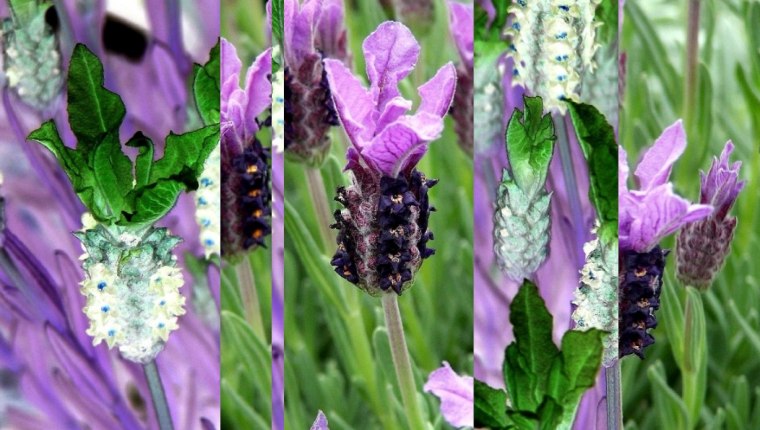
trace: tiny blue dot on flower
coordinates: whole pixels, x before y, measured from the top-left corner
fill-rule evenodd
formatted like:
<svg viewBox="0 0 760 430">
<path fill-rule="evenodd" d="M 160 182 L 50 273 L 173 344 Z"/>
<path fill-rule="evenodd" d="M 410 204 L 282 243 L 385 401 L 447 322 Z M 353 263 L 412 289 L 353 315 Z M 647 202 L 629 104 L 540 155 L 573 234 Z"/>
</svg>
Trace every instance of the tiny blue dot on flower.
<svg viewBox="0 0 760 430">
<path fill-rule="evenodd" d="M 110 329 L 107 333 L 109 337 L 113 337 L 115 335 L 115 331 L 114 329 Z"/>
<path fill-rule="evenodd" d="M 97 285 L 98 290 L 102 291 L 107 285 L 108 284 L 104 281 L 100 281 Z"/>
<path fill-rule="evenodd" d="M 209 247 L 214 245 L 214 241 L 211 239 L 206 239 L 204 242 L 205 245 Z"/>
<path fill-rule="evenodd" d="M 517 22 L 516 22 L 512 24 L 512 28 L 518 31 L 522 28 L 521 27 L 519 23 Z"/>
<path fill-rule="evenodd" d="M 159 324 L 157 325 L 159 329 L 161 329 L 165 327 L 165 324 L 163 322 L 159 322 L 161 323 L 157 323 Z"/>
<path fill-rule="evenodd" d="M 198 200 L 198 204 L 203 206 L 207 204 L 207 200 L 203 197 L 199 197 Z"/>
<path fill-rule="evenodd" d="M 105 305 L 101 307 L 102 312 L 108 312 L 110 309 L 110 307 L 106 305 Z"/>
<path fill-rule="evenodd" d="M 209 227 L 211 225 L 211 221 L 208 219 L 203 219 L 202 222 L 201 221 L 203 227 Z"/>
<path fill-rule="evenodd" d="M 570 8 L 568 5 L 562 5 L 558 6 L 559 9 L 564 11 L 567 12 L 571 9 Z"/>
<path fill-rule="evenodd" d="M 562 40 L 567 38 L 567 32 L 561 32 L 557 34 L 556 34 L 555 38 L 559 40 Z"/>
<path fill-rule="evenodd" d="M 161 300 L 159 303 L 160 306 L 164 306 L 166 304 L 165 300 Z"/>
<path fill-rule="evenodd" d="M 211 179 L 207 178 L 203 178 L 200 180 L 200 184 L 203 186 L 208 186 L 212 184 L 213 182 Z"/>
</svg>

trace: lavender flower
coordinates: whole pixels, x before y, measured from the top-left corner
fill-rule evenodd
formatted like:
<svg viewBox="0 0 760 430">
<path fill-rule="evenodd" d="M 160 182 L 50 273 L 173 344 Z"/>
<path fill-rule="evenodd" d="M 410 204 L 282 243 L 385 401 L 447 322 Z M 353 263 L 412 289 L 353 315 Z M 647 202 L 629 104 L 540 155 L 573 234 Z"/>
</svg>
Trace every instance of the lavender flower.
<svg viewBox="0 0 760 430">
<path fill-rule="evenodd" d="M 37 110 L 42 110 L 48 107 L 55 97 L 59 95 L 63 82 L 63 75 L 61 71 L 61 57 L 58 46 L 58 41 L 53 27 L 46 18 L 48 8 L 55 8 L 50 4 L 44 3 L 40 5 L 35 2 L 11 2 L 12 17 L 4 19 L 2 23 L 3 69 L 9 86 L 23 102 Z"/>
<path fill-rule="evenodd" d="M 417 89 L 422 101 L 414 115 L 407 115 L 413 104 L 402 97 L 397 84 L 411 72 L 418 59 L 420 47 L 408 28 L 397 22 L 384 22 L 362 43 L 371 87 L 368 91 L 341 61 L 330 59 L 323 61 L 339 120 L 352 144 L 347 153 L 348 163 L 347 168 L 353 175 L 353 186 L 339 188 L 337 200 L 346 208 L 335 213 L 336 223 L 333 227 L 339 229 L 338 250 L 331 263 L 338 274 L 374 296 L 393 289 L 398 295 L 411 285 L 414 274 L 424 260 L 435 252 L 426 246 L 433 234 L 426 230 L 431 209 L 427 192 L 437 181 L 427 179 L 415 167 L 426 151 L 428 142 L 438 139 L 443 130 L 443 118 L 451 105 L 456 85 L 456 70 L 451 62 L 440 68 L 434 77 Z"/>
<path fill-rule="evenodd" d="M 714 159 L 711 167 L 707 174 L 700 172 L 701 182 L 700 203 L 712 205 L 716 211 L 709 217 L 686 225 L 677 235 L 677 255 L 676 264 L 678 277 L 684 284 L 703 289 L 708 288 L 721 268 L 730 251 L 730 246 L 737 224 L 737 218 L 728 215 L 746 181 L 739 181 L 739 169 L 742 163 L 738 161 L 729 166 L 728 158 L 735 147 L 730 140 L 725 146 L 719 159 Z"/>
<path fill-rule="evenodd" d="M 432 372 L 428 377 L 428 379 L 423 388 L 424 391 L 432 393 L 441 399 L 441 412 L 443 416 L 449 424 L 455 427 L 472 427 L 474 420 L 474 397 L 473 378 L 470 376 L 460 376 L 453 371 L 448 362 L 444 362 L 442 367 Z"/>
<path fill-rule="evenodd" d="M 221 75 L 221 129 L 222 213 L 224 217 L 221 230 L 222 255 L 232 256 L 250 248 L 265 245 L 264 239 L 271 231 L 269 222 L 271 198 L 270 173 L 269 167 L 270 149 L 264 148 L 255 135 L 261 126 L 258 118 L 271 104 L 271 83 L 269 79 L 271 72 L 271 49 L 259 55 L 247 71 L 245 87 L 241 89 L 239 81 L 242 64 L 233 45 L 222 38 L 221 47 L 222 66 Z"/>
<path fill-rule="evenodd" d="M 672 167 L 686 147 L 685 131 L 680 120 L 664 131 L 651 148 L 645 152 L 634 174 L 639 186 L 639 190 L 629 190 L 627 186 L 628 168 L 625 150 L 619 146 L 619 239 L 621 255 L 619 305 L 620 357 L 634 353 L 643 359 L 643 350 L 655 340 L 647 330 L 655 327 L 657 323 L 654 313 L 659 307 L 659 299 L 665 262 L 668 251 L 661 249 L 658 244 L 666 236 L 675 232 L 688 223 L 697 221 L 710 215 L 713 207 L 703 204 L 692 204 L 674 193 L 672 184 L 668 181 Z"/>
<path fill-rule="evenodd" d="M 459 138 L 458 142 L 464 151 L 472 156 L 473 150 L 473 40 L 473 5 L 460 3 L 450 0 L 447 2 L 449 13 L 449 27 L 459 52 L 461 61 L 457 67 L 457 87 L 452 108 L 450 112 L 455 121 L 455 129 Z"/>
<path fill-rule="evenodd" d="M 323 64 L 323 58 L 333 58 L 348 63 L 346 32 L 343 23 L 343 0 L 305 0 L 301 5 L 298 0 L 286 0 L 284 5 L 285 35 L 284 48 L 285 82 L 285 151 L 296 159 L 311 165 L 319 165 L 328 149 L 330 143 L 327 133 L 331 126 L 337 126 L 338 122 Z"/>
</svg>

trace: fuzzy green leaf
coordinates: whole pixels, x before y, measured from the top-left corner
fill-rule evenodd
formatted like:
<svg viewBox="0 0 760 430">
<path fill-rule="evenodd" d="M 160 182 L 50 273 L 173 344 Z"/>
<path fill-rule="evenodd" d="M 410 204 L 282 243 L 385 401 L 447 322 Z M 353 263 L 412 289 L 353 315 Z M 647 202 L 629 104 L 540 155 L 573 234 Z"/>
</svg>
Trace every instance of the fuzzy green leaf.
<svg viewBox="0 0 760 430">
<path fill-rule="evenodd" d="M 126 113 L 125 107 L 118 95 L 108 90 L 104 86 L 103 66 L 99 59 L 88 49 L 83 44 L 77 44 L 72 55 L 68 75 L 68 117 L 71 128 L 78 141 L 78 148 L 89 150 L 99 142 L 108 133 L 119 128 Z"/>
<path fill-rule="evenodd" d="M 135 180 L 136 178 L 135 188 L 145 187 L 150 181 L 151 171 L 153 166 L 154 150 L 154 146 L 151 140 L 145 136 L 142 132 L 138 132 L 125 144 L 128 146 L 138 148 L 138 154 L 136 158 L 135 169 Z"/>
<path fill-rule="evenodd" d="M 132 162 L 122 151 L 118 136 L 118 129 L 108 133 L 98 145 L 94 147 L 92 164 L 97 188 L 96 195 L 101 196 L 103 200 L 99 206 L 105 210 L 109 219 L 118 219 L 123 211 L 131 212 L 125 197 L 132 188 Z"/>
<path fill-rule="evenodd" d="M 607 45 L 615 43 L 618 35 L 618 17 L 619 1 L 602 1 L 597 7 L 595 15 L 595 22 L 602 24 L 597 31 L 597 43 L 603 45 Z"/>
<path fill-rule="evenodd" d="M 279 43 L 282 47 L 283 36 L 284 10 L 284 2 L 281 0 L 275 0 L 271 2 L 272 14 L 271 21 L 272 35 Z"/>
<path fill-rule="evenodd" d="M 543 115 L 543 103 L 541 97 L 524 97 L 525 111 L 515 109 L 508 124 L 506 135 L 506 145 L 513 177 L 518 186 L 528 195 L 532 195 L 544 186 L 556 139 L 550 114 Z"/>
<path fill-rule="evenodd" d="M 507 426 L 506 405 L 506 391 L 499 389 L 495 389 L 484 383 L 476 379 L 474 382 L 474 421 L 475 427 L 480 427 L 499 428 Z"/>
<path fill-rule="evenodd" d="M 613 127 L 606 120 L 603 114 L 591 105 L 572 102 L 568 102 L 569 112 L 580 144 L 589 167 L 590 183 L 589 198 L 594 203 L 601 225 L 598 234 L 606 244 L 617 239 L 618 223 L 618 190 L 617 186 L 618 156 L 618 151 Z"/>
<path fill-rule="evenodd" d="M 208 125 L 219 123 L 220 119 L 220 59 L 220 46 L 219 41 L 210 52 L 208 61 L 205 65 L 201 66 L 197 64 L 194 67 L 194 77 L 193 88 L 196 106 L 205 126 Z"/>
</svg>

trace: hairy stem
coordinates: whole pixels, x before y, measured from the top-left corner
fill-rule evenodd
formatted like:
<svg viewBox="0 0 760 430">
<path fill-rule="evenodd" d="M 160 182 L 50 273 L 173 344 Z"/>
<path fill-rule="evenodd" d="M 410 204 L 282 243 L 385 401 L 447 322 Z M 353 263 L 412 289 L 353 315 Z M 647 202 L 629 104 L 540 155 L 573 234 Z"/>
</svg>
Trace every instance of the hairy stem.
<svg viewBox="0 0 760 430">
<path fill-rule="evenodd" d="M 171 416 L 165 394 L 157 368 L 154 360 L 143 366 L 151 395 L 160 430 L 173 430 L 173 426 Z"/>
<path fill-rule="evenodd" d="M 417 402 L 416 389 L 411 363 L 404 334 L 402 321 L 398 306 L 397 294 L 389 293 L 383 295 L 382 301 L 389 338 L 393 362 L 396 372 L 403 403 L 408 423 L 410 429 L 425 429 L 426 426 L 421 414 L 419 406 Z"/>
<path fill-rule="evenodd" d="M 616 360 L 613 366 L 605 369 L 606 393 L 607 415 L 607 430 L 619 430 L 623 428 L 622 421 L 622 398 L 621 377 L 620 360 Z"/>
</svg>

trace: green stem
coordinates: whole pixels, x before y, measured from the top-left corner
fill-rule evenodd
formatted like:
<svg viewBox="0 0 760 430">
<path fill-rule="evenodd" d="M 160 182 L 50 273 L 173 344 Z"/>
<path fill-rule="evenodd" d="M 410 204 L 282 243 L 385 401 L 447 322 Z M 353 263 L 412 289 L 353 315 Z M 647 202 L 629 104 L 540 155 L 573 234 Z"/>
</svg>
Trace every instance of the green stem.
<svg viewBox="0 0 760 430">
<path fill-rule="evenodd" d="M 694 124 L 694 113 L 696 108 L 698 84 L 699 42 L 700 0 L 689 0 L 688 10 L 686 62 L 684 98 L 684 115 L 687 131 L 691 131 Z"/>
<path fill-rule="evenodd" d="M 325 186 L 320 170 L 315 168 L 305 167 L 306 173 L 307 186 L 312 199 L 317 216 L 317 219 L 322 240 L 323 249 L 325 249 L 329 252 L 334 251 L 329 249 L 335 242 L 332 232 L 329 227 L 333 222 L 330 209 L 328 204 L 329 200 L 326 193 Z"/>
<path fill-rule="evenodd" d="M 557 138 L 557 145 L 559 152 L 566 193 L 570 208 L 570 212 L 577 252 L 576 264 L 581 268 L 585 258 L 582 251 L 582 244 L 585 243 L 585 233 L 586 229 L 584 224 L 583 213 L 578 186 L 569 139 L 568 126 L 564 116 L 558 115 L 553 116 Z"/>
<path fill-rule="evenodd" d="M 243 304 L 246 320 L 250 325 L 255 334 L 261 339 L 266 339 L 269 337 L 265 335 L 264 324 L 261 315 L 258 296 L 256 291 L 254 274 L 253 274 L 249 258 L 246 256 L 242 261 L 237 264 L 235 268 L 238 280 L 238 286 Z"/>
<path fill-rule="evenodd" d="M 402 321 L 398 306 L 397 295 L 392 293 L 383 294 L 382 303 L 390 342 L 392 357 L 407 418 L 410 429 L 422 430 L 427 428 L 422 416 L 417 402 L 416 389 L 413 372 L 404 334 Z"/>
<path fill-rule="evenodd" d="M 173 426 L 171 416 L 165 394 L 157 368 L 154 360 L 143 366 L 156 413 L 160 430 L 173 430 Z"/>
<path fill-rule="evenodd" d="M 622 419 L 622 398 L 621 375 L 620 360 L 616 360 L 612 367 L 605 369 L 606 392 L 607 410 L 607 430 L 619 430 L 623 428 Z"/>
</svg>

